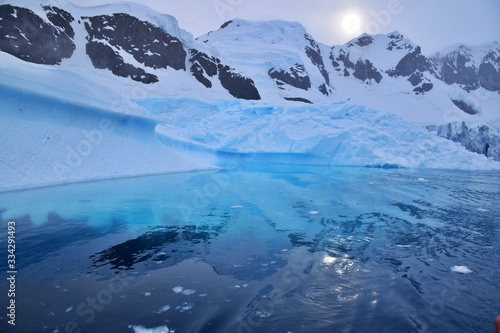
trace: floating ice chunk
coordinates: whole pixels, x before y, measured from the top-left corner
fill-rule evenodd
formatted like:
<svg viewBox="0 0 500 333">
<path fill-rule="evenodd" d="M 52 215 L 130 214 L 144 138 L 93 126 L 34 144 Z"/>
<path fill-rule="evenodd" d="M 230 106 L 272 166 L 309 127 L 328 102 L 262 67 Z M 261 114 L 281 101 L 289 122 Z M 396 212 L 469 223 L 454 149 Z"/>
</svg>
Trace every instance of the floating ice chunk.
<svg viewBox="0 0 500 333">
<path fill-rule="evenodd" d="M 177 286 L 173 288 L 172 287 L 172 291 L 175 293 L 180 293 L 182 292 L 184 288 L 181 286 Z"/>
<path fill-rule="evenodd" d="M 144 326 L 140 325 L 129 325 L 129 329 L 133 329 L 134 333 L 165 333 L 174 332 L 172 329 L 172 331 L 166 326 L 162 326 L 154 328 L 145 328 Z"/>
<path fill-rule="evenodd" d="M 242 205 L 234 205 L 230 207 L 233 209 L 240 209 L 245 207 Z"/>
<path fill-rule="evenodd" d="M 423 178 L 420 178 L 419 177 L 418 182 L 424 183 L 428 183 L 429 181 L 427 179 Z"/>
<path fill-rule="evenodd" d="M 411 247 L 411 245 L 408 245 L 396 244 L 396 247 L 407 248 Z"/>
<path fill-rule="evenodd" d="M 482 212 L 487 212 L 490 210 L 482 208 L 477 208 L 477 211 Z"/>
<path fill-rule="evenodd" d="M 72 311 L 73 307 L 74 306 L 72 306 L 68 307 L 65 311 L 67 313 L 71 311 Z"/>
<path fill-rule="evenodd" d="M 310 215 L 318 215 L 319 213 L 320 212 L 316 210 L 313 210 L 308 212 Z"/>
<path fill-rule="evenodd" d="M 170 305 L 166 305 L 162 307 L 156 311 L 155 312 L 155 313 L 160 314 L 169 310 L 171 307 Z"/>
<path fill-rule="evenodd" d="M 258 317 L 263 318 L 268 318 L 272 316 L 272 313 L 265 311 L 257 311 L 256 314 Z"/>
<path fill-rule="evenodd" d="M 188 289 L 184 289 L 181 293 L 185 295 L 191 295 L 197 292 L 195 291 L 197 290 Z"/>
<path fill-rule="evenodd" d="M 209 294 L 206 293 L 202 293 L 197 296 L 201 297 L 205 297 Z"/>
<path fill-rule="evenodd" d="M 149 292 L 144 292 L 144 295 L 147 296 L 151 296 L 151 293 Z"/>
<path fill-rule="evenodd" d="M 193 309 L 193 308 L 195 304 L 190 302 L 184 302 L 180 305 L 175 308 L 181 312 L 189 311 L 189 310 Z"/>
<path fill-rule="evenodd" d="M 451 269 L 452 272 L 462 273 L 463 274 L 471 273 L 474 271 L 470 270 L 467 266 L 459 266 L 455 265 L 457 266 L 452 266 Z"/>
<path fill-rule="evenodd" d="M 250 285 L 246 284 L 243 284 L 242 287 L 244 288 L 246 288 Z"/>
</svg>

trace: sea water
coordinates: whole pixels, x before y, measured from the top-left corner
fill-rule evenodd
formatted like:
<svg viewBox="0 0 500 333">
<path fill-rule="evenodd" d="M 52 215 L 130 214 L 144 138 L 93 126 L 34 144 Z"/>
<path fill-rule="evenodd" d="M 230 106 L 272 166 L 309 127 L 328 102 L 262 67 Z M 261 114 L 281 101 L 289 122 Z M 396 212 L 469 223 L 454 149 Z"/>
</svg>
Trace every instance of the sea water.
<svg viewBox="0 0 500 333">
<path fill-rule="evenodd" d="M 435 170 L 248 165 L 236 162 L 218 171 L 154 176 L 84 183 L 0 194 L 0 272 L 7 278 L 7 222 L 15 221 L 16 253 L 15 327 L 9 324 L 7 295 L 10 283 L 4 278 L 0 280 L 1 305 L 0 326 L 2 332 L 365 332 L 492 332 L 494 318 L 500 311 L 500 176 L 499 172 L 474 172 Z"/>
</svg>

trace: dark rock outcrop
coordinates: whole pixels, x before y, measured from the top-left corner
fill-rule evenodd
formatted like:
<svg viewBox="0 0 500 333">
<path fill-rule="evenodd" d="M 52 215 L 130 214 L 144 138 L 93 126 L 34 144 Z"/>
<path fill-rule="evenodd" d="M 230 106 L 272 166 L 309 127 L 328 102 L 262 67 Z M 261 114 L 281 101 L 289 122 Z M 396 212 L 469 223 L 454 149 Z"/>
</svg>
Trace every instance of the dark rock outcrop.
<svg viewBox="0 0 500 333">
<path fill-rule="evenodd" d="M 311 61 L 318 69 L 325 80 L 326 86 L 330 86 L 330 81 L 329 74 L 325 67 L 321 50 L 319 46 L 312 37 L 306 34 L 304 37 L 309 42 L 310 46 L 306 46 L 305 50 L 306 54 Z M 327 95 L 329 94 L 324 94 Z"/>
<path fill-rule="evenodd" d="M 467 92 L 478 88 L 479 84 L 477 74 L 477 69 L 472 60 L 472 55 L 469 49 L 461 46 L 458 50 L 447 55 L 445 57 L 442 62 L 441 74 L 444 82 L 448 84 L 453 84 L 455 83 L 461 85 Z"/>
<path fill-rule="evenodd" d="M 368 81 L 373 79 L 374 80 L 378 83 L 382 80 L 382 75 L 373 65 L 370 61 L 366 59 L 365 60 L 359 59 L 361 60 L 358 60 L 355 66 L 353 76 L 362 81 Z"/>
<path fill-rule="evenodd" d="M 492 91 L 500 92 L 500 48 L 496 42 L 489 45 L 484 45 L 480 48 L 472 49 L 466 46 L 460 45 L 455 49 L 443 55 L 437 55 L 432 59 L 439 69 L 437 77 L 448 84 L 457 84 L 467 92 L 477 89 L 481 87 L 487 90 Z"/>
<path fill-rule="evenodd" d="M 389 71 L 388 74 L 394 77 L 401 76 L 408 77 L 417 71 L 423 72 L 427 71 L 431 71 L 432 67 L 430 61 L 421 53 L 421 49 L 418 45 L 414 50 L 410 52 L 401 59 L 393 70 Z"/>
<path fill-rule="evenodd" d="M 307 99 L 299 97 L 285 97 L 285 100 L 292 101 L 300 102 L 308 104 L 313 104 L 312 102 Z"/>
<path fill-rule="evenodd" d="M 466 113 L 472 115 L 477 114 L 479 111 L 475 108 L 469 104 L 462 100 L 460 100 L 452 99 L 452 102 L 460 109 Z"/>
<path fill-rule="evenodd" d="M 146 83 L 151 83 L 158 82 L 158 78 L 156 75 L 148 73 L 142 69 L 134 66 L 125 62 L 123 58 L 108 45 L 100 42 L 89 42 L 86 46 L 86 53 L 90 58 L 95 68 L 102 69 L 109 69 L 114 74 L 121 77 L 129 77 L 135 81 Z"/>
<path fill-rule="evenodd" d="M 478 69 L 478 79 L 481 86 L 487 90 L 500 92 L 500 50 L 498 49 L 487 53 Z"/>
<path fill-rule="evenodd" d="M 311 87 L 311 83 L 310 79 L 305 70 L 304 65 L 300 64 L 296 64 L 287 70 L 277 70 L 273 68 L 268 71 L 268 75 L 275 80 L 278 86 L 285 84 L 287 84 L 300 89 L 307 90 Z"/>
<path fill-rule="evenodd" d="M 260 100 L 261 98 L 259 93 L 252 79 L 244 76 L 236 72 L 228 66 L 219 64 L 218 66 L 219 74 L 219 78 L 222 85 L 232 96 L 237 98 L 249 100 Z"/>
<path fill-rule="evenodd" d="M 373 43 L 373 37 L 372 37 L 368 35 L 364 35 L 356 40 L 356 43 L 357 45 L 362 47 L 367 46 Z"/>
<path fill-rule="evenodd" d="M 217 67 L 220 62 L 220 60 L 206 54 L 207 53 L 201 52 L 193 49 L 189 49 L 191 56 L 189 60 L 192 64 L 190 70 L 194 77 L 207 88 L 212 88 L 212 83 L 210 78 L 214 77 L 217 73 Z"/>
<path fill-rule="evenodd" d="M 131 15 L 121 13 L 110 16 L 106 15 L 102 15 L 84 18 L 85 22 L 85 27 L 88 33 L 87 40 L 91 42 L 96 40 L 105 42 L 115 48 L 120 49 L 133 56 L 136 61 L 146 66 L 154 69 L 170 67 L 177 70 L 185 69 L 185 65 L 186 53 L 180 40 L 170 35 L 151 23 L 142 21 Z"/>
<path fill-rule="evenodd" d="M 47 11 L 48 22 L 29 9 L 8 5 L 0 5 L 0 50 L 25 61 L 40 64 L 53 65 L 60 64 L 63 59 L 71 57 L 75 49 L 75 45 L 73 40 L 74 32 L 70 24 L 74 19 L 70 13 L 56 7 L 45 6 L 43 10 Z"/>
<path fill-rule="evenodd" d="M 415 87 L 413 90 L 416 94 L 424 94 L 424 93 L 429 91 L 433 88 L 433 84 L 429 79 L 424 76 L 424 74 L 419 71 L 417 71 L 408 77 L 408 81 Z"/>
</svg>

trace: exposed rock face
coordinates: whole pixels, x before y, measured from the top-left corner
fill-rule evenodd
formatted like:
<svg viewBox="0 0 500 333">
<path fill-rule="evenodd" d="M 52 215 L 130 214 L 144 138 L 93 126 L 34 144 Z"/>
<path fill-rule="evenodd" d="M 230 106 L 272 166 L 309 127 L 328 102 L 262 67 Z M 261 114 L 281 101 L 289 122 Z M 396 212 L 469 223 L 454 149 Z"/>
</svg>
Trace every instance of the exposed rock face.
<svg viewBox="0 0 500 333">
<path fill-rule="evenodd" d="M 217 67 L 220 62 L 220 60 L 201 52 L 194 49 L 190 49 L 191 58 L 189 60 L 192 64 L 190 69 L 195 78 L 207 88 L 211 88 L 212 86 L 211 78 L 217 75 Z"/>
<path fill-rule="evenodd" d="M 20 59 L 33 63 L 51 65 L 60 64 L 64 58 L 70 58 L 75 50 L 74 37 L 74 32 L 70 24 L 74 19 L 71 14 L 59 8 L 47 6 L 43 7 L 47 14 L 47 21 L 29 9 L 8 5 L 0 5 L 0 50 L 10 54 Z"/>
<path fill-rule="evenodd" d="M 156 75 L 148 73 L 143 68 L 138 68 L 124 61 L 123 57 L 113 50 L 109 45 L 99 42 L 90 41 L 86 46 L 86 53 L 90 58 L 95 68 L 102 69 L 109 69 L 114 74 L 121 77 L 129 77 L 135 81 L 146 83 L 151 83 L 158 82 L 158 78 Z"/>
<path fill-rule="evenodd" d="M 437 77 L 441 79 L 448 84 L 457 84 L 468 92 L 477 89 L 481 87 L 487 90 L 492 91 L 500 92 L 500 47 L 497 42 L 485 45 L 474 49 L 461 45 L 445 54 L 434 57 L 433 60 L 437 65 L 439 69 Z"/>
<path fill-rule="evenodd" d="M 404 38 L 401 34 L 395 32 L 384 36 L 371 36 L 365 34 L 340 47 L 333 47 L 329 57 L 335 70 L 340 74 L 344 76 L 353 76 L 361 81 L 368 84 L 379 83 L 384 80 L 384 77 L 405 77 L 412 85 L 414 94 L 423 94 L 429 91 L 433 88 L 433 84 L 430 78 L 435 69 L 435 65 L 421 53 L 420 48 Z M 398 60 L 392 66 L 381 68 L 377 68 L 376 59 L 380 65 L 385 62 L 381 60 L 385 57 L 390 58 L 391 61 Z M 376 51 L 370 54 L 370 49 L 375 49 Z"/>
<path fill-rule="evenodd" d="M 219 78 L 222 85 L 233 96 L 237 98 L 251 100 L 260 100 L 261 98 L 259 93 L 252 79 L 243 76 L 239 74 L 232 69 L 228 65 L 218 65 L 219 74 Z"/>
<path fill-rule="evenodd" d="M 421 53 L 421 49 L 418 45 L 417 47 L 401 59 L 393 70 L 388 71 L 389 75 L 394 77 L 401 76 L 407 77 L 409 82 L 415 87 L 413 90 L 416 94 L 423 94 L 429 91 L 433 88 L 433 83 L 422 73 L 429 72 L 433 72 L 433 68 L 431 62 Z"/>
<path fill-rule="evenodd" d="M 269 70 L 268 75 L 275 80 L 279 88 L 284 84 L 288 84 L 299 89 L 308 90 L 311 86 L 310 78 L 305 71 L 304 65 L 300 64 L 296 64 L 287 70 L 277 70 L 273 68 Z"/>
<path fill-rule="evenodd" d="M 373 43 L 373 37 L 366 35 L 367 36 L 363 36 L 357 39 L 355 43 L 359 46 L 363 47 L 366 46 L 367 46 Z"/>
<path fill-rule="evenodd" d="M 310 46 L 306 46 L 305 52 L 311 61 L 318 69 L 325 80 L 326 86 L 330 86 L 330 81 L 329 74 L 325 67 L 322 54 L 320 48 L 312 37 L 307 34 L 303 37 L 309 42 Z M 326 95 L 328 95 L 328 92 L 321 91 Z"/>
<path fill-rule="evenodd" d="M 312 104 L 312 102 L 307 99 L 299 97 L 285 97 L 285 100 L 298 102 L 302 102 L 308 104 Z"/>
<path fill-rule="evenodd" d="M 460 109 L 466 113 L 472 115 L 477 114 L 479 111 L 477 109 L 466 102 L 462 100 L 458 100 L 452 99 L 452 102 Z"/>
<path fill-rule="evenodd" d="M 374 66 L 369 60 L 365 59 L 364 61 L 360 59 L 361 60 L 358 60 L 355 66 L 353 76 L 362 81 L 365 81 L 373 79 L 374 80 L 378 83 L 382 80 L 382 76 L 381 74 Z"/>
<path fill-rule="evenodd" d="M 154 69 L 171 67 L 176 70 L 185 69 L 186 52 L 182 44 L 179 39 L 170 35 L 151 23 L 140 20 L 128 14 L 115 14 L 111 16 L 104 15 L 85 18 L 85 27 L 88 33 L 87 40 L 95 43 L 108 44 L 116 49 L 120 49 L 133 56 L 135 60 L 146 66 Z"/>
<path fill-rule="evenodd" d="M 415 49 L 403 57 L 396 66 L 394 70 L 390 71 L 390 76 L 403 76 L 407 77 L 411 75 L 417 71 L 423 72 L 430 71 L 432 67 L 430 61 L 421 53 L 421 49 L 418 45 Z"/>
<path fill-rule="evenodd" d="M 487 53 L 479 67 L 478 74 L 478 79 L 481 86 L 486 89 L 490 91 L 495 91 L 500 92 L 500 47 L 497 47 L 496 50 L 493 50 Z"/>
<path fill-rule="evenodd" d="M 444 57 L 442 64 L 441 74 L 444 82 L 448 84 L 456 83 L 462 86 L 468 91 L 477 89 L 479 85 L 477 75 L 477 68 L 472 60 L 473 58 L 471 50 L 470 50 L 462 46 L 456 51 L 450 53 Z"/>
<path fill-rule="evenodd" d="M 156 26 L 148 22 L 142 21 L 128 14 L 103 15 L 83 18 L 88 35 L 87 37 L 88 43 L 86 47 L 87 54 L 96 68 L 111 70 L 116 75 L 129 78 L 144 83 L 150 83 L 159 81 L 157 76 L 133 65 L 125 62 L 119 51 L 123 51 L 132 56 L 137 62 L 154 69 L 171 67 L 176 70 L 185 69 L 186 52 L 180 40 L 166 33 Z"/>
<path fill-rule="evenodd" d="M 461 143 L 467 150 L 490 157 L 497 161 L 500 161 L 500 129 L 496 126 L 492 124 L 484 125 L 462 122 L 455 122 L 444 125 L 434 127 L 439 136 Z"/>
</svg>

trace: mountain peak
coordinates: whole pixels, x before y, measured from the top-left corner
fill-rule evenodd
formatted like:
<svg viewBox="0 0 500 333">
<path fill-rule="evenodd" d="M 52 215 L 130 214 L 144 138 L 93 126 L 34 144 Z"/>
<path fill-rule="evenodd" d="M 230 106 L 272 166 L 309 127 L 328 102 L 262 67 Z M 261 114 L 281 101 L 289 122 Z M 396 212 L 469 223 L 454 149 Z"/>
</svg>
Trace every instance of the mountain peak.
<svg viewBox="0 0 500 333">
<path fill-rule="evenodd" d="M 395 31 L 388 33 L 387 36 L 392 39 L 403 39 L 404 37 L 402 33 L 401 35 L 401 33 L 397 31 Z"/>
</svg>

